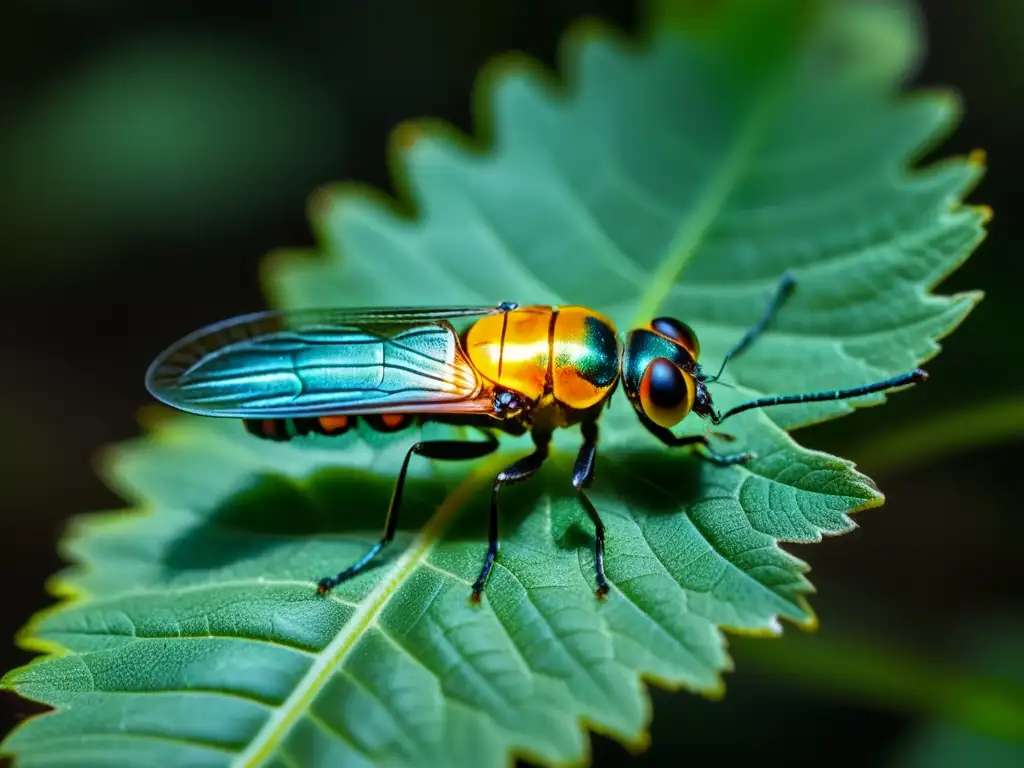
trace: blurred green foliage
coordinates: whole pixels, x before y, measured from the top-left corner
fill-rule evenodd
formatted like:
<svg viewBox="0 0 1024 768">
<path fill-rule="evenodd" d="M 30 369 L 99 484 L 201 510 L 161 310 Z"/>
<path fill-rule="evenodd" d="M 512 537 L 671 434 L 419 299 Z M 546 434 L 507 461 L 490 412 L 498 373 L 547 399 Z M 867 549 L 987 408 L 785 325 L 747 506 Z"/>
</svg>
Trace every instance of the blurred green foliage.
<svg viewBox="0 0 1024 768">
<path fill-rule="evenodd" d="M 0 165 L 7 170 L 0 182 L 0 192 L 7 203 L 0 212 L 4 236 L 23 247 L 8 249 L 3 266 L 50 272 L 54 255 L 59 256 L 65 276 L 90 268 L 89 252 L 113 241 L 142 237 L 178 237 L 212 225 L 237 227 L 316 180 L 317 169 L 333 162 L 346 146 L 345 119 L 328 86 L 266 49 L 251 43 L 196 33 L 187 36 L 155 34 L 116 44 L 47 85 L 0 133 Z"/>
<path fill-rule="evenodd" d="M 997 738 L 985 728 L 969 728 L 966 723 L 950 722 L 944 719 L 923 723 L 913 730 L 895 751 L 889 764 L 895 768 L 962 768 L 966 766 L 978 766 L 984 768 L 1017 768 L 1024 763 L 1024 746 L 1019 739 L 1013 741 Z M 991 685 L 1016 690 L 1019 697 L 1024 700 L 1024 628 L 1020 615 L 981 616 L 957 630 L 959 650 L 958 661 L 973 674 L 987 678 Z M 1009 712 L 995 710 L 975 712 L 981 722 L 996 723 Z M 1018 716 L 1001 722 L 1024 732 L 1024 717 Z"/>
<path fill-rule="evenodd" d="M 858 457 L 860 465 L 871 475 L 877 470 L 888 475 L 918 468 L 949 457 L 966 455 L 980 448 L 1015 443 L 1024 435 L 1024 393 L 1007 396 L 981 399 L 965 398 L 963 402 L 894 428 L 882 430 L 863 438 L 851 438 L 845 447 L 850 455 Z"/>
</svg>

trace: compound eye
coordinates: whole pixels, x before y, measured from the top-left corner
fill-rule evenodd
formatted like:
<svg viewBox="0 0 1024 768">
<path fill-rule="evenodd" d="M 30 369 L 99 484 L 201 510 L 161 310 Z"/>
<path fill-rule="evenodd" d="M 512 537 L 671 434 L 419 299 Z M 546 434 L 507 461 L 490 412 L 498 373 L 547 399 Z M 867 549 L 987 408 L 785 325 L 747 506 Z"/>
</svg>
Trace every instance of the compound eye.
<svg viewBox="0 0 1024 768">
<path fill-rule="evenodd" d="M 655 358 L 648 366 L 642 377 L 639 390 L 640 404 L 645 415 L 654 423 L 665 428 L 670 428 L 682 421 L 692 408 L 695 395 L 694 379 L 666 358 Z"/>
<path fill-rule="evenodd" d="M 666 317 L 661 317 L 652 321 L 651 328 L 660 334 L 675 341 L 685 348 L 690 353 L 694 360 L 698 359 L 700 351 L 699 342 L 695 333 L 691 327 L 677 319 Z"/>
</svg>

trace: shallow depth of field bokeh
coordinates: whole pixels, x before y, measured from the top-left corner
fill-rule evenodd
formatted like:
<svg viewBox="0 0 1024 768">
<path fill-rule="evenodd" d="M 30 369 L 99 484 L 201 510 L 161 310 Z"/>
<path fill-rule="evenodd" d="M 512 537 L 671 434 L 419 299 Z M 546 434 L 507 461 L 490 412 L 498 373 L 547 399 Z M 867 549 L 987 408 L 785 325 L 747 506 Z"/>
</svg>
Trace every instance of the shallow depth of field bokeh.
<svg viewBox="0 0 1024 768">
<path fill-rule="evenodd" d="M 0 201 L 0 306 L 4 358 L 0 370 L 0 528 L 4 609 L 0 617 L 0 667 L 5 671 L 32 658 L 11 639 L 33 613 L 51 602 L 43 582 L 63 565 L 55 545 L 69 515 L 123 506 L 94 473 L 98 448 L 137 435 L 136 410 L 148 402 L 141 378 L 152 356 L 173 339 L 207 322 L 266 306 L 258 282 L 258 262 L 272 248 L 314 244 L 305 214 L 308 194 L 330 180 L 357 179 L 388 189 L 385 149 L 387 133 L 404 118 L 437 115 L 469 131 L 470 92 L 477 71 L 492 55 L 519 48 L 553 65 L 557 40 L 570 21 L 587 14 L 633 29 L 639 9 L 627 0 L 510 3 L 314 0 L 275 4 L 82 2 L 12 0 L 0 10 Z M 1024 155 L 1024 5 L 994 2 L 929 4 L 925 14 L 929 51 L 914 86 L 953 86 L 963 97 L 966 118 L 937 156 L 986 150 L 990 170 L 969 200 L 995 209 L 986 243 L 939 291 L 983 289 L 987 296 L 929 366 L 931 382 L 873 409 L 797 434 L 802 444 L 846 455 L 877 480 L 889 503 L 858 516 L 859 531 L 810 547 L 789 547 L 811 563 L 821 630 L 787 656 L 738 638 L 724 702 L 655 691 L 652 747 L 636 763 L 739 757 L 789 764 L 1007 765 L 1024 760 L 1024 750 L 930 715 L 926 681 L 967 672 L 1024 685 L 1024 618 L 1019 471 L 1024 455 L 1024 362 L 1017 348 L 1017 298 L 1024 283 L 1020 182 Z M 38 708 L 7 693 L 0 697 L 0 736 Z M 595 736 L 594 764 L 615 764 L 625 754 L 619 746 Z"/>
</svg>

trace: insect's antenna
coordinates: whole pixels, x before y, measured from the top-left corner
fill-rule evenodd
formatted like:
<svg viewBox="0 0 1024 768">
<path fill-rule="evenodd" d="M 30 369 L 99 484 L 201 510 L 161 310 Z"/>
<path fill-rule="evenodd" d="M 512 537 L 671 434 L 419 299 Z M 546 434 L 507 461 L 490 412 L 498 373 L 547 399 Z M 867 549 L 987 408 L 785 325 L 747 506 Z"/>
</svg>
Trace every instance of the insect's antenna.
<svg viewBox="0 0 1024 768">
<path fill-rule="evenodd" d="M 848 399 L 907 385 L 924 382 L 929 375 L 921 369 L 916 370 L 882 381 L 849 389 L 764 397 L 743 403 L 729 410 L 723 415 L 712 414 L 712 423 L 718 424 L 730 417 L 744 411 L 777 405 L 829 401 Z"/>
<path fill-rule="evenodd" d="M 769 304 L 756 324 L 750 328 L 735 346 L 727 352 L 717 373 L 704 380 L 708 382 L 715 382 L 720 378 L 728 362 L 735 357 L 741 354 L 765 331 L 784 302 L 792 293 L 796 283 L 794 277 L 787 271 L 783 275 Z"/>
</svg>

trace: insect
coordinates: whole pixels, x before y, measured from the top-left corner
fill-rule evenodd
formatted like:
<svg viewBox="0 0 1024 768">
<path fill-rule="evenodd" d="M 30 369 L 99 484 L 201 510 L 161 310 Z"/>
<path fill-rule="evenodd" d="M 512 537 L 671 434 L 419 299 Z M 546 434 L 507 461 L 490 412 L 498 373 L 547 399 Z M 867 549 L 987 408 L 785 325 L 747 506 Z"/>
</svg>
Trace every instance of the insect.
<svg viewBox="0 0 1024 768">
<path fill-rule="evenodd" d="M 395 537 L 406 475 L 413 455 L 436 460 L 476 460 L 498 449 L 498 433 L 532 436 L 534 450 L 497 473 L 490 498 L 488 544 L 480 574 L 472 586 L 472 598 L 478 602 L 498 552 L 499 488 L 531 478 L 546 461 L 553 431 L 578 425 L 583 438 L 571 478 L 579 499 L 594 525 L 597 597 L 604 597 L 609 589 L 604 567 L 605 527 L 586 491 L 594 478 L 600 416 L 620 383 L 641 424 L 667 447 L 693 446 L 703 459 L 725 467 L 750 460 L 750 453 L 716 453 L 705 435 L 676 435 L 670 430 L 692 412 L 716 425 L 740 412 L 777 405 L 847 399 L 924 381 L 928 375 L 919 369 L 882 381 L 848 389 L 764 397 L 743 403 L 722 414 L 714 408 L 708 385 L 719 379 L 727 363 L 745 351 L 766 329 L 796 284 L 787 272 L 758 322 L 727 352 L 716 374 L 708 375 L 697 362 L 701 350 L 694 330 L 677 319 L 661 317 L 620 337 L 611 320 L 583 306 L 524 306 L 506 302 L 493 307 L 270 311 L 233 318 L 196 331 L 169 347 L 151 364 L 145 379 L 151 395 L 177 409 L 202 415 L 240 418 L 248 432 L 261 438 L 281 441 L 311 433 L 338 435 L 350 430 L 360 418 L 376 431 L 393 432 L 430 420 L 476 428 L 483 440 L 420 440 L 409 447 L 400 469 L 380 540 L 347 569 L 319 581 L 318 591 L 324 594 L 361 571 Z"/>
</svg>

